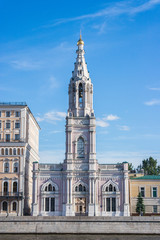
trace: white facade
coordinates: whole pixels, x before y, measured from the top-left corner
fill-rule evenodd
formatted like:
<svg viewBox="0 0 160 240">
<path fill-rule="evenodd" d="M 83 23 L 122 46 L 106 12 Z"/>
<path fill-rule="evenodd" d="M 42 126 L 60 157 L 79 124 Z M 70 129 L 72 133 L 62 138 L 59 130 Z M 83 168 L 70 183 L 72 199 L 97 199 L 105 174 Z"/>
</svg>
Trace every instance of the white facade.
<svg viewBox="0 0 160 240">
<path fill-rule="evenodd" d="M 84 43 L 81 38 L 78 42 L 77 56 L 69 86 L 69 104 L 68 113 L 66 119 L 66 150 L 64 164 L 42 164 L 34 163 L 33 176 L 33 205 L 32 214 L 35 215 L 51 216 L 55 215 L 72 216 L 78 215 L 99 216 L 129 216 L 129 202 L 128 179 L 128 163 L 116 164 L 98 164 L 96 157 L 96 121 L 93 108 L 93 87 L 85 61 L 84 54 Z"/>
</svg>

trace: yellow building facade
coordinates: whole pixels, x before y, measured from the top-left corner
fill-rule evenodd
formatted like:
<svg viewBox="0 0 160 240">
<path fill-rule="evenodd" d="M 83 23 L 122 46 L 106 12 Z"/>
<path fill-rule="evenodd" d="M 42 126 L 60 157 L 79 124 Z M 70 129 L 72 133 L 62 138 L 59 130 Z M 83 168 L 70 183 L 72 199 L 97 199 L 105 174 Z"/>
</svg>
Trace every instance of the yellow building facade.
<svg viewBox="0 0 160 240">
<path fill-rule="evenodd" d="M 137 214 L 136 211 L 137 197 L 140 191 L 143 198 L 145 207 L 145 215 L 160 215 L 160 176 L 156 176 L 146 175 L 145 176 L 137 177 L 131 177 L 129 181 L 129 189 L 130 209 L 130 213 L 131 215 L 135 215 Z"/>
<path fill-rule="evenodd" d="M 26 103 L 0 103 L 0 215 L 16 215 L 20 216 L 26 214 L 30 214 L 31 205 L 32 201 L 32 174 L 33 162 L 39 160 L 39 126 L 29 108 Z"/>
</svg>

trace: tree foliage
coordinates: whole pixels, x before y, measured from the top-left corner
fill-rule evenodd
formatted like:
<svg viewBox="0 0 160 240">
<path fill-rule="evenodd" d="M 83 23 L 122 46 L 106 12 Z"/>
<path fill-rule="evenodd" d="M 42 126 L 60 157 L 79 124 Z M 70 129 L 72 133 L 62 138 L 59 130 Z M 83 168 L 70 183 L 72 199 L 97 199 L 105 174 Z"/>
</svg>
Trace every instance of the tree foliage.
<svg viewBox="0 0 160 240">
<path fill-rule="evenodd" d="M 142 215 L 142 212 L 144 216 L 145 212 L 145 207 L 143 201 L 143 199 L 141 193 L 139 193 L 137 198 L 136 211 L 139 215 Z"/>
<path fill-rule="evenodd" d="M 151 157 L 150 156 L 148 160 L 148 158 L 143 160 L 142 163 L 143 164 L 140 164 L 137 168 L 137 170 L 138 172 L 142 170 L 143 168 L 144 170 L 144 174 L 147 175 L 159 175 L 160 173 L 160 166 L 157 166 L 157 160 Z"/>
</svg>

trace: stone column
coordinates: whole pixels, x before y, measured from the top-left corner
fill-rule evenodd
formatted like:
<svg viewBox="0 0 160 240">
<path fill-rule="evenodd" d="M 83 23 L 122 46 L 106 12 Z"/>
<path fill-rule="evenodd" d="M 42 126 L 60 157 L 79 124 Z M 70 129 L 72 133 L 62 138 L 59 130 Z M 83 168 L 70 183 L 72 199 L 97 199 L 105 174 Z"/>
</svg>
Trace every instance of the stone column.
<svg viewBox="0 0 160 240">
<path fill-rule="evenodd" d="M 91 189 L 92 185 L 91 178 L 89 180 L 89 203 L 91 204 L 92 203 L 91 194 L 92 193 Z"/>
<path fill-rule="evenodd" d="M 128 179 L 128 163 L 126 162 L 123 163 L 124 180 L 124 185 L 123 183 L 124 187 L 124 194 L 123 192 L 124 196 L 124 216 L 128 216 L 130 215 L 129 210 L 129 194 Z"/>
<path fill-rule="evenodd" d="M 70 204 L 72 204 L 72 179 L 71 178 L 69 179 L 70 185 Z"/>
</svg>

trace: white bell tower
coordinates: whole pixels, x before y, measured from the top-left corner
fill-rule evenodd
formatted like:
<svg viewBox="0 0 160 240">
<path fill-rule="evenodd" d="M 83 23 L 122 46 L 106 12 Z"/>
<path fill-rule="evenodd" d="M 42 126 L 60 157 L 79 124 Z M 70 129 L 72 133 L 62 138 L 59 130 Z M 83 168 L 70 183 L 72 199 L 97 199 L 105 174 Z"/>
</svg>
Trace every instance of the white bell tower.
<svg viewBox="0 0 160 240">
<path fill-rule="evenodd" d="M 79 179 L 81 174 L 88 174 L 87 182 L 89 190 L 89 194 L 87 201 L 87 209 L 88 215 L 94 215 L 96 203 L 95 202 L 96 197 L 95 196 L 96 172 L 97 171 L 96 148 L 96 125 L 93 107 L 93 88 L 85 60 L 84 55 L 85 54 L 84 47 L 84 43 L 80 34 L 80 38 L 77 44 L 78 48 L 76 52 L 77 56 L 76 61 L 74 65 L 74 70 L 71 77 L 69 85 L 69 104 L 68 115 L 66 118 L 66 154 L 64 163 L 67 174 L 67 180 L 66 187 L 67 191 L 66 208 L 66 215 L 74 215 L 74 207 L 72 204 L 73 201 L 72 196 L 72 186 L 73 178 L 74 174 L 79 174 Z"/>
</svg>

